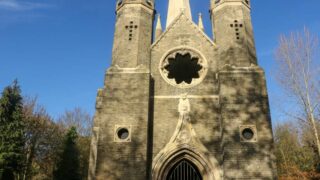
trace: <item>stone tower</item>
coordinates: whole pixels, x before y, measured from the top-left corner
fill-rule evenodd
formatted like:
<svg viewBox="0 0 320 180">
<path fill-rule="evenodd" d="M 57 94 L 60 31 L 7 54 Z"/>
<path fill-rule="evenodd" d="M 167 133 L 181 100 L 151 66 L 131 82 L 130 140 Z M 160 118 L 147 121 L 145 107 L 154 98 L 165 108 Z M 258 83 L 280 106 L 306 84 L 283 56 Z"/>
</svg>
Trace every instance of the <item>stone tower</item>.
<svg viewBox="0 0 320 180">
<path fill-rule="evenodd" d="M 273 141 L 269 105 L 264 71 L 258 66 L 250 14 L 250 0 L 211 0 L 210 10 L 214 37 L 210 38 L 205 34 L 201 16 L 198 25 L 193 22 L 189 0 L 169 0 L 167 23 L 163 31 L 159 15 L 157 25 L 153 26 L 154 18 L 154 2 L 150 0 L 118 0 L 116 8 L 116 20 L 112 61 L 112 65 L 106 72 L 104 87 L 98 91 L 91 149 L 89 175 L 89 180 L 218 180 L 241 179 L 276 179 L 275 160 L 273 153 Z"/>
</svg>

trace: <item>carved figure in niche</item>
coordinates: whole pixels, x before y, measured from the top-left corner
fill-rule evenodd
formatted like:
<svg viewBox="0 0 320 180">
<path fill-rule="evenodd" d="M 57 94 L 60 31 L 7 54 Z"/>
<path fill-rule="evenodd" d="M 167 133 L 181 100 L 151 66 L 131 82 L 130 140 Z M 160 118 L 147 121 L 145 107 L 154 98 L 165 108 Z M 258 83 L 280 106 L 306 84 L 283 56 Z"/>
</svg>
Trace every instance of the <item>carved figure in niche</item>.
<svg viewBox="0 0 320 180">
<path fill-rule="evenodd" d="M 183 116 L 188 116 L 190 111 L 190 103 L 188 97 L 188 95 L 186 94 L 182 94 L 180 99 L 179 101 L 178 110 L 180 114 L 180 116 L 185 117 Z"/>
</svg>

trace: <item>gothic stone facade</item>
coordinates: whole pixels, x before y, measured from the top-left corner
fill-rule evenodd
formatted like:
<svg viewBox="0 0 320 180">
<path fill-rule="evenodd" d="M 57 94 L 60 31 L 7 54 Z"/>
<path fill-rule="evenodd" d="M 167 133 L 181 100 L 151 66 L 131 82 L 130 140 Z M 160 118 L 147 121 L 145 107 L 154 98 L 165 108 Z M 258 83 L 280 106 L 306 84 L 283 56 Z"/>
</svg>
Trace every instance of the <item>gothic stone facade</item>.
<svg viewBox="0 0 320 180">
<path fill-rule="evenodd" d="M 273 154 L 273 139 L 268 98 L 264 71 L 258 66 L 250 14 L 250 5 L 248 0 L 212 0 L 210 9 L 214 38 L 209 38 L 204 32 L 202 27 L 195 24 L 183 10 L 172 21 L 163 32 L 158 22 L 157 30 L 153 28 L 154 16 L 154 2 L 143 0 L 118 0 L 116 11 L 117 16 L 115 28 L 112 65 L 106 72 L 104 87 L 98 91 L 91 149 L 89 175 L 89 180 L 151 180 L 186 179 L 194 176 L 204 180 L 257 179 L 276 179 L 275 164 L 275 158 Z M 176 173 L 185 173 L 185 178 L 177 177 Z M 153 38 L 155 30 L 157 35 Z"/>
</svg>

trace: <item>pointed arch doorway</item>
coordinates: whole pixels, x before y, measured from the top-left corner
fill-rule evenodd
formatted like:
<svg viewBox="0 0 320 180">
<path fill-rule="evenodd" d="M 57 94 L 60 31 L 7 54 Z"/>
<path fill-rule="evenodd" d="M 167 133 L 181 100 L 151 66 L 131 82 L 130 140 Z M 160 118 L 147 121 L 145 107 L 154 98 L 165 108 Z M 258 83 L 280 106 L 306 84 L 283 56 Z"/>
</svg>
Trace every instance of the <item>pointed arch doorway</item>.
<svg viewBox="0 0 320 180">
<path fill-rule="evenodd" d="M 166 180 L 203 180 L 201 175 L 198 169 L 193 163 L 186 159 L 183 159 L 178 162 L 170 169 L 168 174 L 166 178 Z"/>
<path fill-rule="evenodd" d="M 217 162 L 216 163 L 212 157 L 206 157 L 202 155 L 199 151 L 194 152 L 193 149 L 195 148 L 189 148 L 186 147 L 182 148 L 178 148 L 172 151 L 167 148 L 167 152 L 158 154 L 153 163 L 152 180 L 221 180 L 221 172 Z M 211 164 L 213 161 L 213 165 Z"/>
</svg>

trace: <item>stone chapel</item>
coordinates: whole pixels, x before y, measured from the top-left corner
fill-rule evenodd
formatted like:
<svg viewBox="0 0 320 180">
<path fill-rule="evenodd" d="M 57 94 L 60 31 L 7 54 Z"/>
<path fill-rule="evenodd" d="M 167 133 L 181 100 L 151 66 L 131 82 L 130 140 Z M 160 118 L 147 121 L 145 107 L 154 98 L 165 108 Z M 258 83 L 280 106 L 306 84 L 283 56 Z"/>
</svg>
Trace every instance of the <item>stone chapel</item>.
<svg viewBox="0 0 320 180">
<path fill-rule="evenodd" d="M 273 137 L 265 75 L 263 69 L 258 65 L 250 12 L 250 0 L 211 0 L 210 15 L 212 24 L 213 38 L 205 33 L 201 15 L 196 24 L 193 20 L 189 0 L 169 0 L 166 25 L 161 25 L 160 15 L 155 16 L 154 0 L 118 0 L 116 4 L 116 18 L 111 67 L 106 70 L 104 88 L 98 90 L 90 157 L 89 180 L 234 180 L 243 179 L 268 180 L 277 179 L 275 159 L 273 152 Z"/>
</svg>

